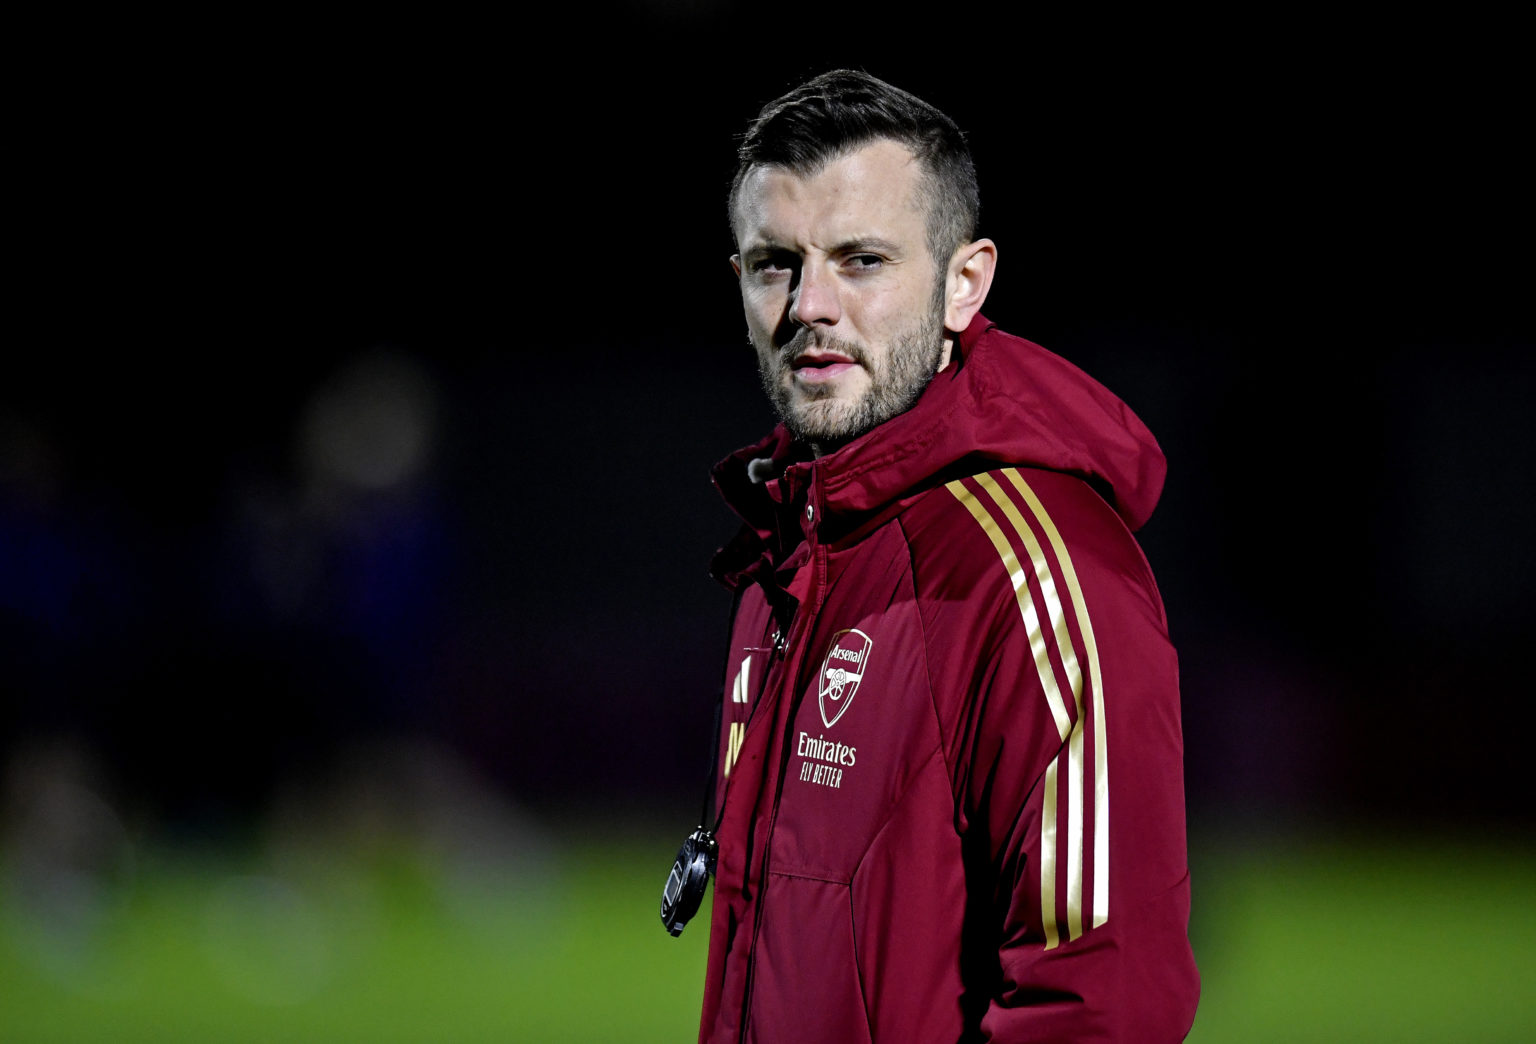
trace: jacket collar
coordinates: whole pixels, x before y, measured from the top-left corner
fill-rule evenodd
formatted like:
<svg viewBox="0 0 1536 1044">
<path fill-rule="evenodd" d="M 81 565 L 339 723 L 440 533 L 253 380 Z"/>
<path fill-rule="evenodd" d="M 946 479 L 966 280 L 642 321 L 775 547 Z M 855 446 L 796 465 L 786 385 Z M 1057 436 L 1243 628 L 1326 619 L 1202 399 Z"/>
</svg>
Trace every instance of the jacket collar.
<svg viewBox="0 0 1536 1044">
<path fill-rule="evenodd" d="M 979 314 L 957 339 L 954 359 L 933 379 L 911 409 L 817 460 L 780 425 L 767 438 L 726 458 L 714 470 L 713 479 L 725 500 L 747 524 L 741 535 L 717 555 L 711 572 L 733 588 L 763 567 L 782 568 L 802 538 L 827 543 L 854 540 L 919 495 L 955 477 L 1009 465 L 1043 467 L 1080 475 L 1098 490 L 1133 530 L 1147 520 L 1160 494 L 1166 464 L 1153 436 L 1121 400 L 1073 365 L 1035 344 L 1004 333 Z"/>
</svg>

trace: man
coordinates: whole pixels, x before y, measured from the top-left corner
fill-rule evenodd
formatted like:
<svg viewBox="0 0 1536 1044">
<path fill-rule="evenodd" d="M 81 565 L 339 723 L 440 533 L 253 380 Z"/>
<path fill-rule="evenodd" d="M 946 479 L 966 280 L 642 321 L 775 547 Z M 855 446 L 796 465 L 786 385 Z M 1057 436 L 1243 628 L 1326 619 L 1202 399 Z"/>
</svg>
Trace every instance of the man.
<svg viewBox="0 0 1536 1044">
<path fill-rule="evenodd" d="M 715 793 L 718 849 L 701 1041 L 1179 1040 L 1192 1024 L 1199 983 L 1187 940 L 1188 902 L 1177 669 L 1157 588 L 1131 532 L 1147 519 L 1160 492 L 1165 464 L 1152 436 L 1124 404 L 1067 362 L 997 329 L 980 315 L 998 259 L 993 242 L 975 238 L 978 198 L 970 156 L 955 124 L 923 101 L 865 74 L 840 70 L 820 76 L 765 107 L 744 140 L 730 202 L 737 275 L 765 389 L 784 422 L 768 438 L 721 463 L 714 481 L 746 525 L 715 560 L 714 574 L 737 594 L 725 686 Z"/>
</svg>

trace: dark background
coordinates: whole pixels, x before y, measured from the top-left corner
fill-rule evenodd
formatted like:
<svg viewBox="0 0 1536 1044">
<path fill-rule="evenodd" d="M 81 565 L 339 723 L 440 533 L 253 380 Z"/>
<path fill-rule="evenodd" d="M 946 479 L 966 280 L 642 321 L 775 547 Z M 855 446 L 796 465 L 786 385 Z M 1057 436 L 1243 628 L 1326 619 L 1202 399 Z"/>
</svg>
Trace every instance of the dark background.
<svg viewBox="0 0 1536 1044">
<path fill-rule="evenodd" d="M 608 8 L 545 23 L 415 33 L 413 25 L 181 25 L 185 49 L 142 26 L 38 31 L 10 130 L 11 326 L 0 383 L 0 747 L 14 804 L 36 772 L 80 772 L 143 835 L 236 836 L 373 742 L 426 744 L 461 761 L 496 794 L 549 818 L 573 812 L 688 819 L 703 781 L 728 601 L 704 570 L 733 525 L 706 482 L 709 465 L 772 422 L 760 396 L 731 272 L 724 206 L 734 139 L 762 103 L 813 73 L 857 65 L 935 102 L 970 134 L 982 182 L 983 229 L 1001 251 L 987 316 L 1075 361 L 1119 393 L 1156 432 L 1170 460 L 1169 485 L 1141 540 L 1162 585 L 1183 670 L 1189 802 L 1195 833 L 1293 821 L 1531 825 L 1524 753 L 1532 564 L 1532 220 L 1527 79 L 1499 26 L 1168 23 L 1067 28 L 1038 19 L 1004 33 L 943 10 L 900 45 L 845 17 L 699 4 Z"/>
</svg>

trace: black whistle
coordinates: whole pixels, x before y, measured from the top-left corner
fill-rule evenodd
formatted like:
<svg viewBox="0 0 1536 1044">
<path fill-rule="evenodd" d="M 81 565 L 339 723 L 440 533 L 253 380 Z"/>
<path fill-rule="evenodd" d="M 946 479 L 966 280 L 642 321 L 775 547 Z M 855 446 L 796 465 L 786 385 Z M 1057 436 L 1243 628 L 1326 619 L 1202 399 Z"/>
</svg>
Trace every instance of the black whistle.
<svg viewBox="0 0 1536 1044">
<path fill-rule="evenodd" d="M 717 843 L 709 830 L 700 826 L 687 837 L 679 851 L 665 885 L 661 899 L 660 912 L 662 923 L 673 937 L 679 936 L 687 923 L 698 911 L 710 877 L 714 872 L 718 850 Z"/>
</svg>

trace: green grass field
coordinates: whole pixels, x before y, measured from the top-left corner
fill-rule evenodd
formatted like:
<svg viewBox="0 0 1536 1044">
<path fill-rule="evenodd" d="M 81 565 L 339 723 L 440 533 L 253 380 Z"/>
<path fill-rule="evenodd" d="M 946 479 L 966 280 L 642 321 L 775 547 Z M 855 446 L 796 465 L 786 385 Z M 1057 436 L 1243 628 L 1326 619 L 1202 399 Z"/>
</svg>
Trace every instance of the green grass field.
<svg viewBox="0 0 1536 1044">
<path fill-rule="evenodd" d="M 675 940 L 663 933 L 655 909 L 675 839 L 659 836 L 601 846 L 561 843 L 537 870 L 464 872 L 403 852 L 318 856 L 274 870 L 270 859 L 147 854 L 111 889 L 81 881 L 28 891 L 16 866 L 7 867 L 0 913 L 0 1042 L 174 1041 L 684 1041 L 694 1038 L 706 939 L 701 921 Z M 1194 939 L 1205 985 L 1192 1041 L 1527 1041 L 1536 1039 L 1536 852 L 1357 842 L 1300 846 L 1271 842 L 1196 848 Z"/>
<path fill-rule="evenodd" d="M 1328 840 L 1205 847 L 1192 853 L 1195 895 L 1192 935 L 1203 978 L 1202 1002 L 1190 1040 L 1202 1044 L 1226 1042 L 1532 1042 L 1536 1037 L 1536 852 L 1528 839 L 1494 835 L 1475 841 L 1451 838 L 1363 841 Z"/>
</svg>

